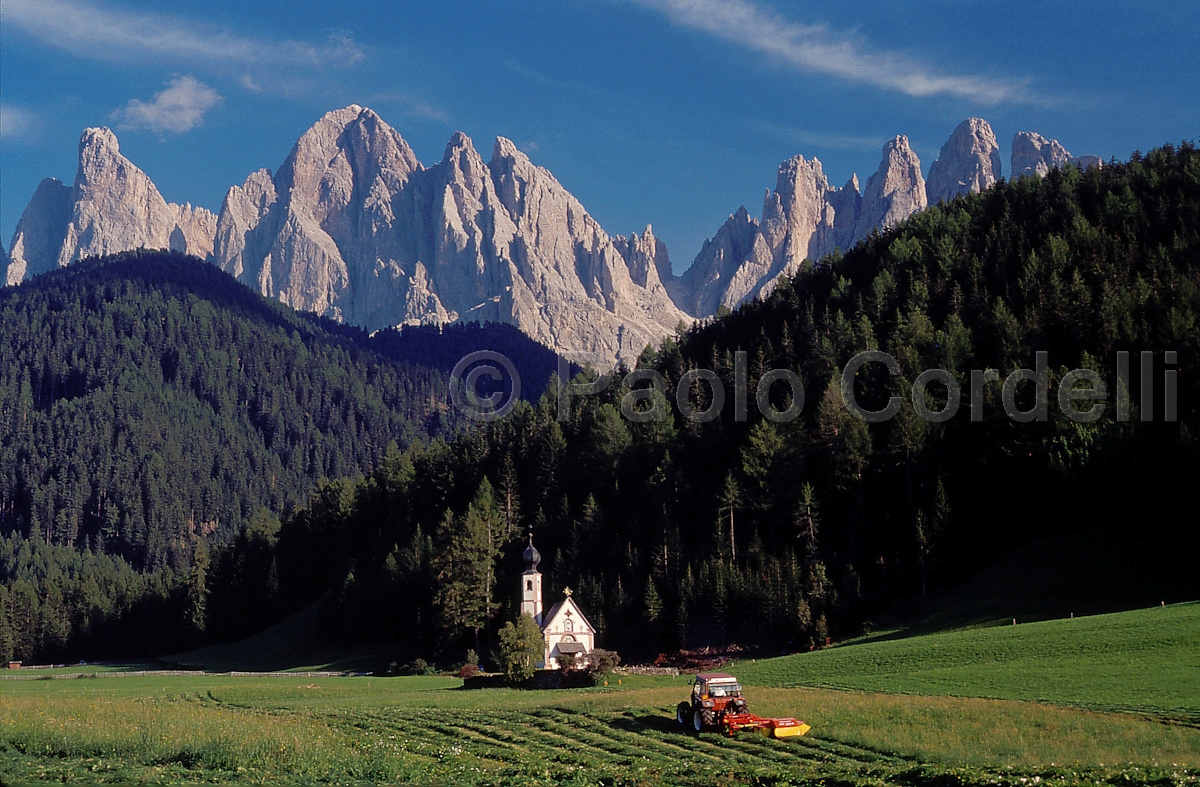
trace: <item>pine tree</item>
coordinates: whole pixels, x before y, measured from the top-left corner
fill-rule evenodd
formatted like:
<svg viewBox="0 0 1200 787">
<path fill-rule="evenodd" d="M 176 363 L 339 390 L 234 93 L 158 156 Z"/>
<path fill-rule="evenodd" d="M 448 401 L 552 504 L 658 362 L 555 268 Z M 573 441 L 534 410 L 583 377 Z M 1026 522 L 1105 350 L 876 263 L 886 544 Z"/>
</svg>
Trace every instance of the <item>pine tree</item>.
<svg viewBox="0 0 1200 787">
<path fill-rule="evenodd" d="M 207 624 L 207 604 L 208 594 L 207 577 L 210 564 L 210 555 L 206 539 L 202 536 L 196 536 L 193 541 L 192 564 L 187 576 L 186 593 L 186 615 L 187 623 L 194 632 L 201 633 L 205 631 Z"/>
<path fill-rule="evenodd" d="M 8 589 L 0 583 L 0 669 L 13 659 L 13 634 L 10 622 L 9 610 Z"/>
<path fill-rule="evenodd" d="M 480 484 L 474 500 L 463 515 L 457 517 L 448 508 L 438 529 L 437 540 L 435 607 L 439 616 L 439 625 L 443 633 L 443 645 L 448 647 L 459 634 L 473 632 L 476 652 L 481 650 L 480 633 L 487 627 L 491 614 L 498 606 L 493 600 L 494 563 L 498 550 L 495 538 L 500 526 L 500 517 L 495 505 L 491 486 L 486 477 Z"/>
<path fill-rule="evenodd" d="M 814 489 L 811 483 L 805 482 L 801 487 L 801 494 L 796 513 L 796 519 L 797 537 L 801 540 L 808 555 L 812 556 L 817 553 L 818 545 L 818 537 L 820 521 L 819 506 Z"/>
<path fill-rule="evenodd" d="M 731 561 L 736 562 L 737 556 L 735 530 L 735 511 L 742 501 L 741 490 L 736 480 L 731 473 L 727 473 L 718 498 L 718 549 L 722 548 L 724 540 L 722 536 L 724 529 L 723 524 L 728 523 L 728 541 Z"/>
<path fill-rule="evenodd" d="M 521 518 L 519 488 L 519 479 L 513 454 L 510 450 L 505 454 L 501 465 L 499 479 L 499 501 L 500 515 L 503 526 L 503 540 L 508 541 L 520 530 Z"/>
</svg>

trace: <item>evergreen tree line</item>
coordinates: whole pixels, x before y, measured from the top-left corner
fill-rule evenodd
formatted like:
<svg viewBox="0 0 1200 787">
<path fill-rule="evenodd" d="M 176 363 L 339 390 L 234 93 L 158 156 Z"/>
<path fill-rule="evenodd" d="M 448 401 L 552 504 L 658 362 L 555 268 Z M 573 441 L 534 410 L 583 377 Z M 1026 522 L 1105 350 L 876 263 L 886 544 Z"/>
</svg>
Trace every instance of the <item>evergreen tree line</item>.
<svg viewBox="0 0 1200 787">
<path fill-rule="evenodd" d="M 330 636 L 345 640 L 405 639 L 415 653 L 459 661 L 468 647 L 489 654 L 497 628 L 516 617 L 519 553 L 530 531 L 543 554 L 548 604 L 569 584 L 608 646 L 645 656 L 684 645 L 751 643 L 792 651 L 822 644 L 827 636 L 855 631 L 899 597 L 920 595 L 964 577 L 1001 551 L 1033 538 L 1084 529 L 1157 543 L 1180 594 L 1199 590 L 1187 555 L 1194 555 L 1198 536 L 1168 513 L 1200 466 L 1196 443 L 1200 297 L 1200 154 L 1187 143 L 1099 169 L 1064 168 L 943 203 L 779 283 L 768 298 L 686 331 L 643 354 L 637 367 L 661 374 L 668 394 L 660 398 L 623 372 L 600 394 L 570 398 L 570 414 L 563 418 L 555 380 L 542 400 L 453 438 L 392 451 L 365 480 L 327 483 L 280 527 L 275 551 L 278 597 L 299 605 L 322 597 Z M 1020 423 L 1005 413 L 1001 381 L 983 386 L 978 422 L 971 418 L 971 370 L 1033 368 L 1037 351 L 1049 353 L 1046 419 Z M 1070 369 L 1093 369 L 1107 385 L 1106 412 L 1092 423 L 1068 419 L 1059 408 L 1058 387 Z M 949 421 L 930 422 L 910 402 L 913 382 L 926 368 L 950 371 L 963 392 L 964 404 Z M 899 376 L 874 363 L 852 383 L 862 407 L 876 411 L 897 395 L 904 404 L 891 420 L 869 424 L 847 409 L 839 381 L 846 361 L 862 350 L 883 350 L 898 360 Z M 772 369 L 791 370 L 802 382 L 805 406 L 795 419 L 766 419 L 756 405 L 754 383 Z M 725 382 L 727 402 L 717 418 L 702 422 L 686 417 L 674 400 L 681 378 L 690 411 L 704 411 L 714 394 L 692 371 L 709 369 Z M 744 421 L 732 402 L 738 352 L 744 352 L 751 391 Z M 1177 421 L 1165 421 L 1167 370 L 1177 373 Z M 947 405 L 948 387 L 935 382 L 920 401 L 932 413 Z M 1153 352 L 1152 395 L 1143 400 L 1139 352 Z M 1014 403 L 1021 412 L 1036 408 L 1035 383 L 1019 383 Z M 767 391 L 776 416 L 792 403 L 785 384 Z M 1116 371 L 1119 351 L 1133 354 L 1127 387 Z M 666 417 L 629 419 L 621 409 L 644 412 L 658 401 Z M 1128 419 L 1117 413 L 1118 388 L 1129 394 Z"/>
<path fill-rule="evenodd" d="M 100 628 L 120 642 L 124 634 L 111 621 L 134 617 L 147 642 L 162 640 L 153 650 L 205 636 L 207 587 L 205 562 L 258 533 L 260 509 L 283 513 L 306 501 L 317 479 L 356 475 L 380 463 L 390 442 L 404 445 L 456 430 L 459 417 L 449 400 L 448 377 L 452 354 L 485 348 L 503 351 L 530 377 L 545 380 L 557 357 L 510 326 L 469 326 L 382 332 L 374 336 L 264 299 L 212 266 L 175 253 L 140 251 L 77 263 L 0 293 L 0 526 L 12 554 L 0 567 L 8 603 L 22 602 L 3 619 L 20 622 L 14 653 L 27 660 L 99 653 Z M 225 588 L 235 586 L 240 567 L 213 566 Z M 47 601 L 36 608 L 23 603 L 31 597 Z"/>
</svg>

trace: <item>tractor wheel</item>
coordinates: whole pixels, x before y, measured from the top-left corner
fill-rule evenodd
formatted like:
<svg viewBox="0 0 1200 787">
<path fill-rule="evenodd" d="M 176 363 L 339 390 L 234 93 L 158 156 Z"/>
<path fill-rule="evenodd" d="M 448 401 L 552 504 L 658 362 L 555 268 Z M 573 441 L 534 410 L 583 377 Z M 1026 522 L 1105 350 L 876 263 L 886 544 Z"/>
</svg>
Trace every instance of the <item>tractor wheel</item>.
<svg viewBox="0 0 1200 787">
<path fill-rule="evenodd" d="M 688 724 L 691 714 L 691 707 L 689 703 L 685 702 L 681 702 L 677 707 L 676 719 L 681 726 L 685 726 Z"/>
<path fill-rule="evenodd" d="M 696 733 L 702 732 L 705 728 L 704 716 L 700 709 L 696 709 L 693 713 L 692 719 L 693 723 L 693 728 Z"/>
</svg>

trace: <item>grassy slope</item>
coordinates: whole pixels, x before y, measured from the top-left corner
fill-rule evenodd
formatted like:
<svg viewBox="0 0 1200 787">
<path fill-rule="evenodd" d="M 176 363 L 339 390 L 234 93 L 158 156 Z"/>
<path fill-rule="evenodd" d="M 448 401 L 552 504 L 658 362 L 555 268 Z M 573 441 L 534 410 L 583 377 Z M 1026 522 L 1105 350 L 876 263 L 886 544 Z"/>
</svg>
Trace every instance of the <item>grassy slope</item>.
<svg viewBox="0 0 1200 787">
<path fill-rule="evenodd" d="M 831 687 L 876 692 L 982 697 L 1050 702 L 1113 710 L 1134 710 L 1200 721 L 1200 601 L 1119 613 L 940 633 L 902 639 L 868 642 L 738 666 L 740 678 L 751 685 Z"/>
</svg>

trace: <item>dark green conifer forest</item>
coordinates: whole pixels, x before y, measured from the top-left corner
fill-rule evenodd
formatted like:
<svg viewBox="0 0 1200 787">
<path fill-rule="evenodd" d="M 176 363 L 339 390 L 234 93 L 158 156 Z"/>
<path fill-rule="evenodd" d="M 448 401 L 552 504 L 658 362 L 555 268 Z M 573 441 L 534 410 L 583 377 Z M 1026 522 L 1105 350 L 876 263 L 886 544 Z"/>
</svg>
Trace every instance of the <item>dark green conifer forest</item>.
<svg viewBox="0 0 1200 787">
<path fill-rule="evenodd" d="M 446 663 L 493 652 L 500 627 L 516 619 L 518 556 L 530 531 L 541 553 L 549 604 L 567 584 L 602 635 L 601 645 L 639 658 L 690 645 L 738 643 L 795 651 L 853 632 L 897 601 L 950 585 L 1008 549 L 1036 537 L 1085 530 L 1148 543 L 1162 554 L 1166 579 L 1182 596 L 1200 591 L 1192 564 L 1200 538 L 1174 514 L 1198 470 L 1200 314 L 1200 152 L 1187 143 L 1084 172 L 1071 166 L 943 203 L 779 283 L 768 298 L 685 330 L 640 357 L 641 382 L 619 375 L 601 394 L 569 397 L 569 413 L 560 409 L 559 382 L 493 423 L 462 424 L 445 407 L 445 379 L 418 369 L 402 373 L 338 328 L 254 301 L 271 315 L 244 346 L 235 340 L 252 329 L 158 283 L 98 268 L 59 272 L 61 286 L 0 292 L 5 467 L 0 549 L 0 650 L 29 658 L 94 657 L 96 619 L 158 632 L 153 639 L 103 639 L 160 653 L 204 639 L 240 637 L 317 601 L 328 638 L 373 643 Z M 971 370 L 1034 368 L 1036 352 L 1048 353 L 1047 419 L 1019 422 L 1005 414 L 1002 382 L 988 382 L 972 406 Z M 1059 407 L 1059 382 L 1074 369 L 1092 369 L 1107 386 L 1106 412 L 1091 423 L 1071 421 Z M 913 382 L 928 369 L 946 369 L 962 388 L 961 408 L 943 423 L 922 419 L 911 402 Z M 847 408 L 838 382 L 846 362 L 862 350 L 882 350 L 898 360 L 900 374 L 868 364 L 852 384 L 859 403 L 870 411 L 901 398 L 896 417 L 869 424 Z M 802 381 L 804 403 L 796 419 L 765 418 L 756 401 L 756 384 L 770 370 L 788 370 Z M 689 411 L 705 411 L 713 389 L 693 371 L 710 370 L 725 384 L 726 404 L 712 420 L 690 419 L 674 400 L 681 378 Z M 125 307 L 100 317 L 92 304 L 128 287 L 141 288 Z M 1119 415 L 1117 353 L 1129 351 L 1128 416 Z M 750 386 L 744 421 L 733 399 L 741 356 Z M 947 387 L 935 381 L 919 403 L 934 413 L 947 405 Z M 765 391 L 776 415 L 793 404 L 784 383 Z M 1016 386 L 1017 410 L 1036 407 L 1033 381 Z M 266 397 L 255 375 L 281 374 L 287 385 Z M 1166 421 L 1168 373 L 1176 375 L 1177 419 Z M 115 336 L 145 337 L 145 348 L 126 358 Z M 650 369 L 666 380 L 665 398 L 645 390 Z M 318 350 L 304 339 L 320 331 L 335 338 Z M 342 359 L 317 366 L 301 362 L 319 352 Z M 627 417 L 646 410 L 658 400 L 664 418 Z M 1141 352 L 1152 352 L 1151 374 L 1142 379 Z M 196 344 L 177 338 L 197 324 Z M 40 341 L 61 349 L 26 353 Z"/>
<path fill-rule="evenodd" d="M 290 598 L 325 598 L 332 637 L 383 640 L 398 631 L 415 632 L 414 650 L 460 661 L 490 600 L 487 632 L 516 617 L 518 554 L 530 530 L 541 552 L 550 601 L 569 584 L 610 647 L 643 657 L 687 645 L 740 643 L 796 651 L 853 632 L 898 600 L 947 586 L 1029 539 L 1086 530 L 1161 554 L 1164 582 L 1183 598 L 1199 591 L 1192 563 L 1200 538 L 1173 513 L 1200 467 L 1197 360 L 1200 346 L 1200 152 L 1186 144 L 1099 169 L 1064 168 L 944 203 L 780 283 L 771 296 L 689 330 L 642 355 L 638 368 L 657 370 L 667 380 L 667 418 L 640 423 L 620 415 L 628 389 L 615 382 L 601 395 L 573 397 L 565 420 L 553 392 L 497 423 L 391 455 L 361 483 L 325 487 L 281 529 L 279 556 L 323 553 L 335 532 L 341 570 Z M 1022 423 L 1005 415 L 1001 382 L 984 385 L 979 421 L 972 421 L 970 371 L 1033 369 L 1037 351 L 1048 353 L 1047 420 Z M 926 369 L 946 369 L 960 383 L 963 400 L 957 415 L 939 424 L 919 418 L 910 400 L 913 381 Z M 902 373 L 894 378 L 879 363 L 863 368 L 853 386 L 863 408 L 877 411 L 898 395 L 904 404 L 890 421 L 868 424 L 847 409 L 838 383 L 843 367 L 857 352 L 876 349 L 896 357 Z M 1067 419 L 1058 403 L 1063 375 L 1074 369 L 1094 369 L 1107 386 L 1106 411 L 1091 424 Z M 723 381 L 727 399 L 719 417 L 703 423 L 685 417 L 674 401 L 679 380 L 691 370 L 711 370 Z M 758 413 L 755 384 L 771 369 L 792 370 L 804 383 L 800 417 L 778 424 Z M 495 575 L 477 572 L 470 615 L 447 592 L 442 566 L 451 561 L 493 561 Z M 733 401 L 738 351 L 745 352 L 750 387 L 744 422 Z M 1130 352 L 1127 419 L 1117 416 L 1117 352 Z M 702 382 L 685 386 L 693 412 L 709 407 L 712 388 Z M 1177 373 L 1177 420 L 1166 422 L 1166 372 Z M 947 386 L 933 382 L 922 404 L 935 413 L 947 404 Z M 1143 401 L 1140 353 L 1153 352 L 1152 391 Z M 1016 387 L 1017 410 L 1035 407 L 1034 382 Z M 790 405 L 785 384 L 769 390 L 776 414 Z M 1130 585 L 1127 603 L 1147 601 Z"/>
<path fill-rule="evenodd" d="M 381 462 L 390 443 L 403 446 L 455 431 L 459 418 L 448 398 L 448 373 L 462 353 L 495 346 L 543 384 L 556 364 L 555 355 L 508 326 L 474 326 L 367 333 L 295 311 L 259 296 L 217 269 L 192 258 L 165 252 L 135 252 L 73 265 L 0 292 L 0 583 L 0 657 L 55 658 L 82 653 L 93 658 L 116 651 L 160 653 L 223 630 L 242 632 L 270 616 L 273 606 L 232 602 L 244 611 L 225 621 L 221 602 L 253 588 L 260 572 L 269 585 L 273 559 L 255 551 L 273 535 L 269 522 L 307 500 L 318 479 L 359 475 Z M 238 549 L 239 563 L 228 563 L 230 549 Z"/>
</svg>

